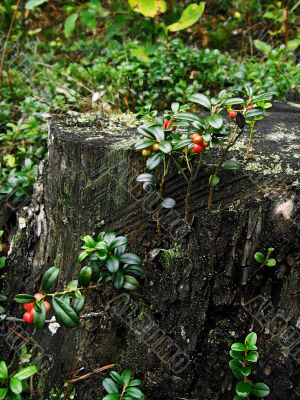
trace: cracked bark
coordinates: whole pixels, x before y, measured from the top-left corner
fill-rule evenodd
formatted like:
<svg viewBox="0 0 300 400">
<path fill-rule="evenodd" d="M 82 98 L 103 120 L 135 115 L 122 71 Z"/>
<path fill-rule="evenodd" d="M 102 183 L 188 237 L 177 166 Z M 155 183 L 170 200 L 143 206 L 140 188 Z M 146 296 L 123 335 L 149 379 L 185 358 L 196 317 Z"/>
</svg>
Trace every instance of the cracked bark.
<svg viewBox="0 0 300 400">
<path fill-rule="evenodd" d="M 270 400 L 297 400 L 300 395 L 299 370 L 295 355 L 300 346 L 300 336 L 288 342 L 290 333 L 296 333 L 299 322 L 299 204 L 297 204 L 299 159 L 297 152 L 299 129 L 296 125 L 300 115 L 290 109 L 278 108 L 260 125 L 255 143 L 256 160 L 250 162 L 251 168 L 222 174 L 220 187 L 216 190 L 215 211 L 210 215 L 205 212 L 208 191 L 207 182 L 209 171 L 205 171 L 192 187 L 190 211 L 195 216 L 191 231 L 185 228 L 182 235 L 169 237 L 167 230 L 174 217 L 166 217 L 161 236 L 156 234 L 155 220 L 150 215 L 155 203 L 145 198 L 134 178 L 144 170 L 143 161 L 129 148 L 135 139 L 133 130 L 121 124 L 99 119 L 85 121 L 69 118 L 53 120 L 50 127 L 49 156 L 37 186 L 32 204 L 19 213 L 19 228 L 15 235 L 9 264 L 10 276 L 6 291 L 11 296 L 18 292 L 37 290 L 41 274 L 54 263 L 60 267 L 61 273 L 58 286 L 62 286 L 79 272 L 76 256 L 80 248 L 80 236 L 87 233 L 96 233 L 102 230 L 114 230 L 129 237 L 130 249 L 144 257 L 145 277 L 141 291 L 135 299 L 139 299 L 142 306 L 133 317 L 135 326 L 142 325 L 143 318 L 153 320 L 166 336 L 189 356 L 191 363 L 182 374 L 177 374 L 153 352 L 153 345 L 144 345 L 127 325 L 107 310 L 106 305 L 116 294 L 110 288 L 91 294 L 84 312 L 103 311 L 103 315 L 90 321 L 83 321 L 81 328 L 70 331 L 62 328 L 52 336 L 49 330 L 34 333 L 34 337 L 41 347 L 54 358 L 55 367 L 47 373 L 47 382 L 40 382 L 38 399 L 49 397 L 50 389 L 61 385 L 68 372 L 84 367 L 84 373 L 112 362 L 133 370 L 136 376 L 144 379 L 144 390 L 151 400 L 198 399 L 223 400 L 232 399 L 235 381 L 228 368 L 228 350 L 232 342 L 241 340 L 252 329 L 260 333 L 258 344 L 261 358 L 256 369 L 255 381 L 265 381 L 271 388 Z M 175 198 L 177 202 L 176 211 L 183 215 L 185 181 L 173 173 L 165 184 L 166 196 Z M 77 398 L 87 400 L 101 397 L 100 381 L 103 376 L 94 376 L 76 386 Z M 254 251 L 265 251 L 270 246 L 275 247 L 279 266 L 256 271 L 259 267 L 253 260 Z M 287 220 L 276 213 L 276 208 L 293 198 L 293 211 Z M 11 305 L 10 314 L 20 316 L 19 307 Z M 237 148 L 232 155 L 239 157 L 246 147 L 246 140 L 244 148 Z M 265 299 L 271 304 L 269 308 L 259 310 Z M 274 176 L 278 163 L 282 171 Z M 155 351 L 164 351 L 162 343 Z M 257 309 L 250 309 L 256 301 Z M 278 323 L 278 316 L 282 316 L 282 323 Z"/>
</svg>

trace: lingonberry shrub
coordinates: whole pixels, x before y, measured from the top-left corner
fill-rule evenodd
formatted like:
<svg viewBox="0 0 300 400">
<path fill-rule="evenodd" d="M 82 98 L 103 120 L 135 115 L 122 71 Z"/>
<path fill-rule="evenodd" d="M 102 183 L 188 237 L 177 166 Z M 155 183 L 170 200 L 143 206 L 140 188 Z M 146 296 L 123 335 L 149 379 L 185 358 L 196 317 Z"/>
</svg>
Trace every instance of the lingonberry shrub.
<svg viewBox="0 0 300 400">
<path fill-rule="evenodd" d="M 257 342 L 257 334 L 254 332 L 250 332 L 243 343 L 236 343 L 232 344 L 230 354 L 233 359 L 229 362 L 229 366 L 233 374 L 238 380 L 238 382 L 235 387 L 236 394 L 233 400 L 244 400 L 242 399 L 250 400 L 252 395 L 256 398 L 264 398 L 270 394 L 270 389 L 265 383 L 254 383 L 248 378 L 252 372 L 252 365 L 257 362 L 259 355 L 256 344 Z"/>
<path fill-rule="evenodd" d="M 125 236 L 118 236 L 113 232 L 102 232 L 94 239 L 89 234 L 82 237 L 83 242 L 82 251 L 77 258 L 80 263 L 87 263 L 82 268 L 77 279 L 70 281 L 62 291 L 52 293 L 50 292 L 58 277 L 60 269 L 54 266 L 47 270 L 42 278 L 40 292 L 34 295 L 28 294 L 19 294 L 15 296 L 15 301 L 23 305 L 25 312 L 23 316 L 24 323 L 33 324 L 38 328 L 42 328 L 45 324 L 47 313 L 52 309 L 57 321 L 63 325 L 71 328 L 79 325 L 79 314 L 85 303 L 85 292 L 89 290 L 98 288 L 105 284 L 111 283 L 115 289 L 123 289 L 131 291 L 138 289 L 139 283 L 136 277 L 142 276 L 144 272 L 141 263 L 141 259 L 137 254 L 126 252 L 128 240 Z M 45 299 L 51 299 L 51 304 Z"/>
<path fill-rule="evenodd" d="M 120 374 L 114 371 L 110 371 L 110 378 L 104 378 L 102 385 L 108 394 L 101 400 L 145 400 L 145 396 L 142 391 L 138 387 L 143 383 L 137 379 L 132 379 L 131 375 L 131 371 L 125 370 Z"/>
<path fill-rule="evenodd" d="M 268 248 L 267 253 L 266 255 L 261 252 L 257 252 L 254 254 L 254 258 L 257 263 L 261 264 L 261 267 L 265 266 L 269 267 L 273 267 L 276 266 L 277 262 L 277 261 L 275 258 L 271 257 L 275 249 L 273 248 Z"/>
<path fill-rule="evenodd" d="M 7 364 L 2 360 L 0 363 L 0 400 L 18 400 L 23 399 L 21 395 L 24 389 L 23 385 L 23 381 L 27 379 L 37 373 L 38 369 L 35 365 L 30 365 L 24 368 L 21 368 L 17 373 L 10 374 Z"/>
<path fill-rule="evenodd" d="M 273 92 L 254 94 L 254 89 L 246 87 L 241 97 L 234 97 L 230 91 L 221 91 L 218 97 L 210 99 L 206 96 L 200 93 L 192 95 L 188 100 L 209 111 L 202 117 L 199 113 L 191 112 L 196 107 L 190 103 L 181 107 L 178 103 L 173 103 L 170 111 L 165 112 L 161 117 L 156 115 L 139 127 L 138 132 L 144 137 L 136 143 L 135 148 L 147 158 L 146 165 L 147 170 L 151 172 L 163 164 L 159 188 L 162 194 L 165 181 L 172 163 L 188 184 L 185 202 L 185 216 L 187 221 L 189 213 L 189 200 L 193 182 L 198 178 L 206 156 L 210 155 L 209 160 L 205 164 L 211 171 L 208 183 L 210 189 L 207 208 L 210 212 L 212 207 L 214 188 L 220 183 L 220 172 L 226 170 L 236 170 L 241 167 L 236 161 L 227 159 L 229 150 L 237 141 L 243 132 L 246 125 L 250 125 L 250 135 L 248 149 L 252 146 L 255 122 L 263 117 L 264 111 L 271 104 L 266 102 L 272 98 Z M 137 180 L 146 184 L 157 185 L 157 178 L 151 173 L 145 173 L 138 176 Z M 227 114 L 228 118 L 223 118 Z"/>
</svg>

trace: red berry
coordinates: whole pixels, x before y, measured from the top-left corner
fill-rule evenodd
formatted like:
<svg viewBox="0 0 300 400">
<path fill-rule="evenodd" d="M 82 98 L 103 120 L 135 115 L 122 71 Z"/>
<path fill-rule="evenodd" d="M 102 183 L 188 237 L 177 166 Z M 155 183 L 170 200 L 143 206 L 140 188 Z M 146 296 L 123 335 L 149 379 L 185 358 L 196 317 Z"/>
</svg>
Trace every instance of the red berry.
<svg viewBox="0 0 300 400">
<path fill-rule="evenodd" d="M 235 111 L 231 111 L 228 113 L 228 117 L 233 119 L 237 117 L 237 112 Z"/>
<path fill-rule="evenodd" d="M 33 303 L 27 303 L 23 304 L 24 309 L 28 312 L 29 312 L 34 308 L 35 302 L 31 302 Z"/>
<path fill-rule="evenodd" d="M 173 119 L 169 120 L 166 120 L 165 118 L 163 125 L 164 129 L 168 129 L 174 122 L 174 121 Z"/>
<path fill-rule="evenodd" d="M 197 144 L 196 143 L 193 147 L 194 152 L 197 153 L 202 153 L 204 151 L 204 147 L 201 145 Z"/>
<path fill-rule="evenodd" d="M 250 110 L 254 108 L 254 106 L 253 105 L 249 105 L 247 108 L 247 110 Z"/>
<path fill-rule="evenodd" d="M 51 304 L 47 301 L 44 302 L 44 303 L 46 311 L 47 312 L 50 310 L 51 306 Z"/>
<path fill-rule="evenodd" d="M 23 318 L 24 322 L 29 323 L 27 324 L 32 324 L 34 320 L 34 316 L 32 312 L 31 310 L 31 312 L 27 312 L 23 314 Z"/>
<path fill-rule="evenodd" d="M 197 144 L 202 145 L 203 141 L 203 136 L 198 133 L 195 133 L 191 135 L 191 139 L 193 143 Z"/>
<path fill-rule="evenodd" d="M 42 293 L 37 293 L 33 296 L 39 301 L 44 295 Z"/>
</svg>

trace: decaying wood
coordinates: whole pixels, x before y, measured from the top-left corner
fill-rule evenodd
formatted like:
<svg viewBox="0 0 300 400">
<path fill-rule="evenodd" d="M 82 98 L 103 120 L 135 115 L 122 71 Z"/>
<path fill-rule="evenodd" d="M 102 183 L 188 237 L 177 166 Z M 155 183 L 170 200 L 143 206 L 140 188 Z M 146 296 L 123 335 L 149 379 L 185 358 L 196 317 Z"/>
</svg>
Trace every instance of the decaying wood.
<svg viewBox="0 0 300 400">
<path fill-rule="evenodd" d="M 84 313 L 101 310 L 101 317 L 84 320 L 78 329 L 59 328 L 55 333 L 46 328 L 41 332 L 34 332 L 34 338 L 45 352 L 53 357 L 54 366 L 40 382 L 38 398 L 46 398 L 56 385 L 61 387 L 67 372 L 83 367 L 89 371 L 106 364 L 116 363 L 119 368 L 129 368 L 139 377 L 144 379 L 144 390 L 151 400 L 197 399 L 232 400 L 235 381 L 228 367 L 228 350 L 232 342 L 241 341 L 251 328 L 260 334 L 258 345 L 261 356 L 254 379 L 266 382 L 271 388 L 270 400 L 299 400 L 300 326 L 299 212 L 299 113 L 290 108 L 277 107 L 260 125 L 255 141 L 255 158 L 247 162 L 243 156 L 248 143 L 237 144 L 230 154 L 243 162 L 242 171 L 222 173 L 220 187 L 216 190 L 213 213 L 206 214 L 208 169 L 192 186 L 190 212 L 194 216 L 191 228 L 182 222 L 186 182 L 174 173 L 165 184 L 165 196 L 176 198 L 176 209 L 161 215 L 161 235 L 156 234 L 155 201 L 146 195 L 135 181 L 136 176 L 144 170 L 144 160 L 131 149 L 135 139 L 135 129 L 123 122 L 91 117 L 55 118 L 50 125 L 48 159 L 37 183 L 33 203 L 18 214 L 19 226 L 14 238 L 9 264 L 10 276 L 6 292 L 11 297 L 16 293 L 37 291 L 41 275 L 49 266 L 56 265 L 61 268 L 58 289 L 77 274 L 80 268 L 76 261 L 82 235 L 114 230 L 129 237 L 130 249 L 144 257 L 145 276 L 141 291 L 131 299 L 138 305 L 129 320 L 107 305 L 119 295 L 110 288 L 102 289 L 90 294 Z M 77 398 L 85 400 L 101 398 L 101 379 L 96 375 L 76 386 Z M 255 251 L 265 251 L 272 246 L 279 263 L 275 268 L 259 268 L 252 258 Z M 190 361 L 185 371 L 179 372 L 163 356 L 176 348 L 185 353 Z M 149 320 L 164 341 L 152 342 L 141 335 Z M 10 315 L 21 316 L 19 306 L 12 305 Z"/>
</svg>

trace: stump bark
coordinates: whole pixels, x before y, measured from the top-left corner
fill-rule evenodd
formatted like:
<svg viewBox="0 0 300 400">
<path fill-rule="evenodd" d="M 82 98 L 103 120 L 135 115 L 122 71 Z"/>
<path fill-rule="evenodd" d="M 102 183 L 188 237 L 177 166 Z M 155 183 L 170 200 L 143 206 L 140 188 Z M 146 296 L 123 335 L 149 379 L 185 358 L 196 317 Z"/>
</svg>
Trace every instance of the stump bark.
<svg viewBox="0 0 300 400">
<path fill-rule="evenodd" d="M 142 191 L 134 178 L 144 170 L 144 160 L 132 150 L 137 130 L 123 118 L 106 119 L 93 116 L 54 118 L 49 127 L 49 157 L 41 168 L 32 204 L 18 214 L 18 229 L 15 234 L 9 262 L 10 278 L 5 292 L 11 297 L 17 293 L 37 291 L 42 273 L 53 264 L 60 267 L 59 288 L 77 275 L 80 268 L 76 260 L 81 245 L 80 236 L 112 230 L 129 237 L 130 249 L 144 258 L 145 277 L 140 292 L 127 300 L 109 287 L 91 293 L 83 313 L 98 312 L 96 317 L 82 320 L 79 329 L 59 328 L 56 333 L 47 328 L 41 332 L 26 328 L 43 352 L 53 359 L 54 365 L 45 376 L 39 375 L 38 398 L 46 399 L 61 388 L 64 380 L 73 377 L 76 370 L 82 375 L 107 364 L 116 363 L 116 368 L 129 368 L 138 377 L 144 379 L 144 391 L 151 400 L 197 399 L 232 400 L 236 381 L 228 367 L 230 344 L 242 340 L 252 329 L 259 334 L 258 346 L 261 356 L 255 372 L 254 381 L 263 381 L 271 387 L 270 400 L 295 400 L 300 398 L 300 330 L 299 209 L 299 111 L 290 107 L 277 105 L 259 126 L 255 141 L 255 159 L 247 161 L 243 158 L 247 139 L 232 150 L 231 155 L 243 163 L 241 171 L 224 172 L 215 195 L 213 213 L 206 214 L 208 169 L 193 186 L 191 198 L 191 226 L 183 222 L 183 205 L 185 194 L 185 183 L 175 172 L 166 182 L 166 196 L 176 198 L 176 209 L 163 211 L 158 208 L 159 199 Z M 104 374 L 94 374 L 88 379 L 76 384 L 76 399 L 101 399 L 101 384 Z M 272 268 L 261 268 L 252 258 L 256 251 L 266 251 L 268 247 L 274 247 L 278 265 Z M 20 315 L 19 306 L 11 305 L 10 313 Z M 156 217 L 159 211 L 161 232 L 157 234 Z"/>
</svg>

